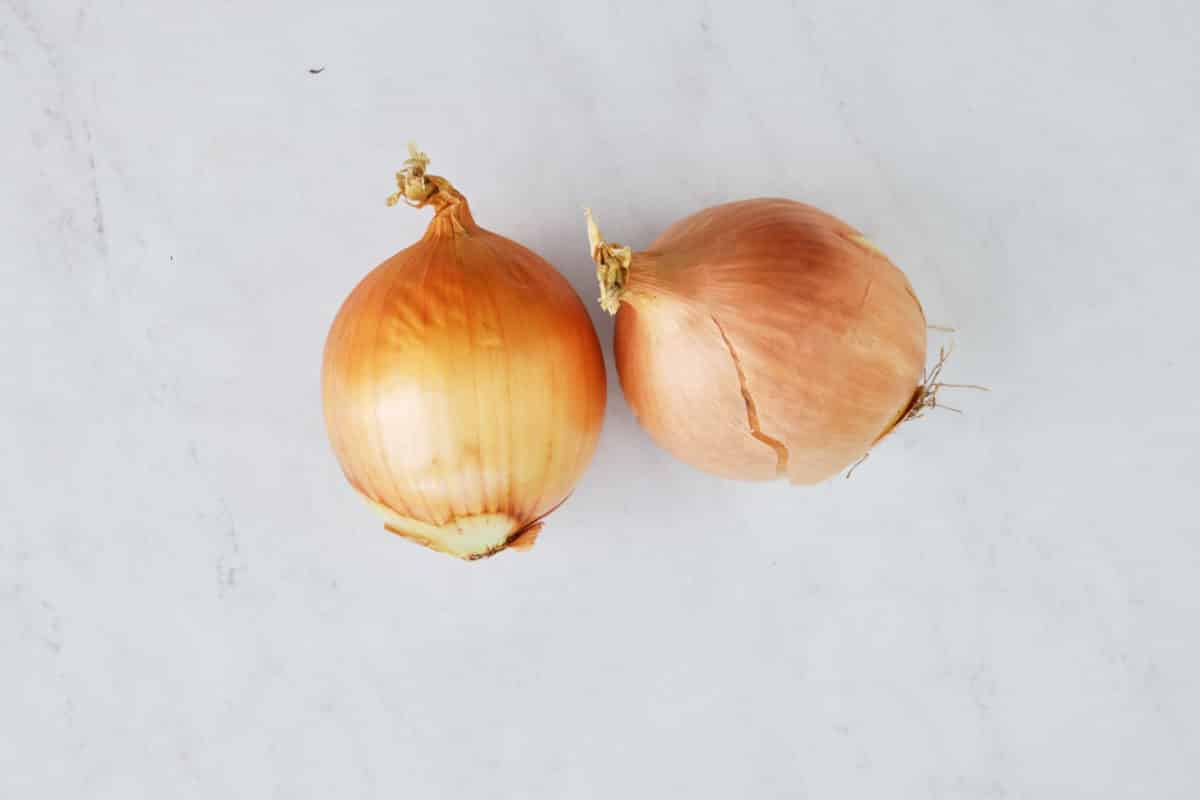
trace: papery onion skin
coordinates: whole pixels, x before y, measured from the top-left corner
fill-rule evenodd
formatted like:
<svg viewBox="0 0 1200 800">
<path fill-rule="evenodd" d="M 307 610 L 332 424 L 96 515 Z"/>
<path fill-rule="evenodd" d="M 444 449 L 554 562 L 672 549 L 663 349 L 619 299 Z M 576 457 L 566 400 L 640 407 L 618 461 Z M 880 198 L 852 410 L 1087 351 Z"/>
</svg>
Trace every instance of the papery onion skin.
<svg viewBox="0 0 1200 800">
<path fill-rule="evenodd" d="M 818 483 L 853 464 L 902 419 L 920 394 L 926 347 L 925 315 L 906 277 L 856 229 L 814 207 L 784 199 L 755 199 L 712 207 L 674 223 L 642 253 L 603 242 L 593 224 L 592 241 L 606 307 L 617 310 L 614 349 L 622 390 L 639 421 L 660 446 L 688 464 L 722 477 L 757 481 L 784 477 L 797 484 Z"/>
<path fill-rule="evenodd" d="M 462 196 L 448 184 L 424 173 L 438 188 L 418 204 L 432 204 L 437 211 L 422 240 L 378 265 L 349 295 L 332 325 L 325 348 L 322 383 L 325 418 L 333 448 L 349 482 L 385 516 L 388 529 L 427 546 L 469 560 L 489 555 L 508 546 L 529 546 L 540 527 L 541 518 L 566 500 L 594 453 L 604 413 L 606 385 L 602 355 L 591 321 L 578 295 L 554 268 L 527 248 L 476 225 Z"/>
</svg>

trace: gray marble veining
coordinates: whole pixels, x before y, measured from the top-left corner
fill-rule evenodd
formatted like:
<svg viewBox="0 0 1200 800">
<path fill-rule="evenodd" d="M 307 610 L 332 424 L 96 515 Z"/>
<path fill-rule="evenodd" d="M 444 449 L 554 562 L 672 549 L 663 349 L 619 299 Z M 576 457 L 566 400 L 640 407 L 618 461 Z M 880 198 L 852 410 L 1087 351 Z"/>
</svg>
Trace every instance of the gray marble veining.
<svg viewBox="0 0 1200 800">
<path fill-rule="evenodd" d="M 137 3 L 7 0 L 0 4 L 0 444 L 0 796 L 15 798 L 641 797 L 1138 798 L 1200 797 L 1200 530 L 1194 500 L 1200 479 L 1200 334 L 1195 239 L 1200 172 L 1200 6 L 1187 2 L 660 4 Z M 635 425 L 611 369 L 611 321 L 597 308 L 581 208 L 593 206 L 613 238 L 643 247 L 670 221 L 713 202 L 756 195 L 789 195 L 825 208 L 861 227 L 907 271 L 933 322 L 958 329 L 948 375 L 994 390 L 960 399 L 966 415 L 931 415 L 894 435 L 849 479 L 807 489 L 719 482 L 671 461 Z M 421 234 L 428 213 L 383 206 L 410 137 L 469 198 L 479 222 L 531 246 L 558 266 L 588 302 L 610 362 L 609 415 L 595 463 L 531 552 L 466 566 L 391 538 L 345 484 L 324 438 L 317 379 L 323 338 L 338 304 L 365 271 Z"/>
</svg>

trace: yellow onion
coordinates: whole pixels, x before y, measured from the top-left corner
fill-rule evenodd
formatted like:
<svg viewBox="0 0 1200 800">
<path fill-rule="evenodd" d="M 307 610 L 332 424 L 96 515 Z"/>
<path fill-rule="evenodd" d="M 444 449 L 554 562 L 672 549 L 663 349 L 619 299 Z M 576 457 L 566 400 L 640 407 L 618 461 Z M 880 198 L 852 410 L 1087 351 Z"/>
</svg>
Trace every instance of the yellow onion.
<svg viewBox="0 0 1200 800">
<path fill-rule="evenodd" d="M 467 559 L 483 558 L 509 546 L 530 546 L 544 517 L 567 498 L 594 453 L 604 413 L 606 384 L 600 345 L 582 302 L 564 278 L 533 251 L 475 224 L 464 197 L 444 178 L 426 174 L 427 157 L 410 145 L 410 158 L 397 178 L 400 189 L 388 202 L 433 207 L 436 213 L 421 240 L 383 262 L 359 283 L 340 309 L 327 338 L 322 375 L 324 413 L 332 446 L 350 484 L 384 515 L 388 530 L 445 553 Z"/>
<path fill-rule="evenodd" d="M 589 211 L 589 234 L 605 309 L 616 314 L 614 351 L 622 389 L 640 423 L 660 445 L 682 461 L 722 477 L 756 480 L 784 477 L 797 484 L 817 483 L 854 463 L 906 416 L 915 415 L 931 403 L 922 381 L 926 344 L 924 312 L 905 275 L 857 230 L 818 209 L 786 199 L 756 199 L 712 207 L 675 222 L 642 253 L 604 241 Z"/>
</svg>

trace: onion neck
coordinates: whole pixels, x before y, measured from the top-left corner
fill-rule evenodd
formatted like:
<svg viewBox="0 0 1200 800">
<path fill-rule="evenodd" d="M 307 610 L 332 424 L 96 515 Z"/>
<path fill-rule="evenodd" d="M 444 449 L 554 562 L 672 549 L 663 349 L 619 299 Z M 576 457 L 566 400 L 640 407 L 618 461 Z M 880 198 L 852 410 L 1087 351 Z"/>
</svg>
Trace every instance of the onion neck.
<svg viewBox="0 0 1200 800">
<path fill-rule="evenodd" d="M 590 209 L 585 209 L 592 260 L 597 264 L 597 277 L 601 293 L 599 299 L 601 307 L 611 314 L 616 314 L 622 301 L 628 293 L 627 285 L 633 257 L 631 248 L 607 242 L 603 239 Z"/>
<path fill-rule="evenodd" d="M 411 141 L 408 145 L 409 158 L 404 162 L 404 168 L 395 175 L 398 191 L 387 197 L 387 206 L 393 206 L 402 201 L 407 205 L 416 208 L 431 206 L 435 209 L 435 216 L 429 227 L 428 234 L 446 232 L 461 233 L 476 226 L 465 197 L 446 179 L 426 172 L 430 159 Z"/>
<path fill-rule="evenodd" d="M 633 252 L 631 248 L 604 240 L 589 209 L 585 209 L 592 257 L 596 265 L 596 272 L 600 290 L 599 305 L 614 316 L 622 303 L 640 307 L 643 303 L 657 299 L 670 298 L 681 299 L 678 288 L 682 273 L 693 260 L 685 254 L 664 253 L 658 250 L 648 250 Z"/>
</svg>

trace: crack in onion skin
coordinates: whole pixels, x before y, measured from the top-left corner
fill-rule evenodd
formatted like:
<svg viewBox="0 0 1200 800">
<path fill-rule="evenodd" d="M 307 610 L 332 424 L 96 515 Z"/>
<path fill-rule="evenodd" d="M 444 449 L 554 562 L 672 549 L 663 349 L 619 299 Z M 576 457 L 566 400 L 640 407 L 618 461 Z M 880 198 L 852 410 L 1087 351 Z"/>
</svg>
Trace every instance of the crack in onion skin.
<svg viewBox="0 0 1200 800">
<path fill-rule="evenodd" d="M 756 199 L 712 207 L 672 224 L 649 248 L 626 259 L 624 265 L 602 265 L 599 274 L 620 273 L 621 286 L 602 286 L 602 296 L 619 307 L 615 327 L 614 352 L 622 389 L 638 420 L 658 444 L 684 462 L 718 476 L 754 481 L 784 477 L 800 485 L 828 479 L 861 458 L 907 409 L 922 378 L 926 346 L 925 316 L 904 274 L 856 229 L 814 207 L 784 199 Z M 590 222 L 593 255 L 599 262 L 622 250 L 602 240 Z M 788 455 L 780 475 L 781 453 Z"/>
<path fill-rule="evenodd" d="M 551 265 L 523 246 L 476 225 L 464 199 L 443 180 L 430 175 L 435 194 L 420 201 L 438 210 L 421 240 L 380 264 L 351 292 L 333 323 L 326 344 L 322 374 L 323 409 L 331 443 L 348 482 L 385 517 L 387 529 L 431 548 L 471 561 L 509 547 L 528 548 L 542 525 L 539 520 L 567 498 L 594 454 L 604 414 L 606 385 L 602 354 L 592 323 L 578 295 Z"/>
</svg>

